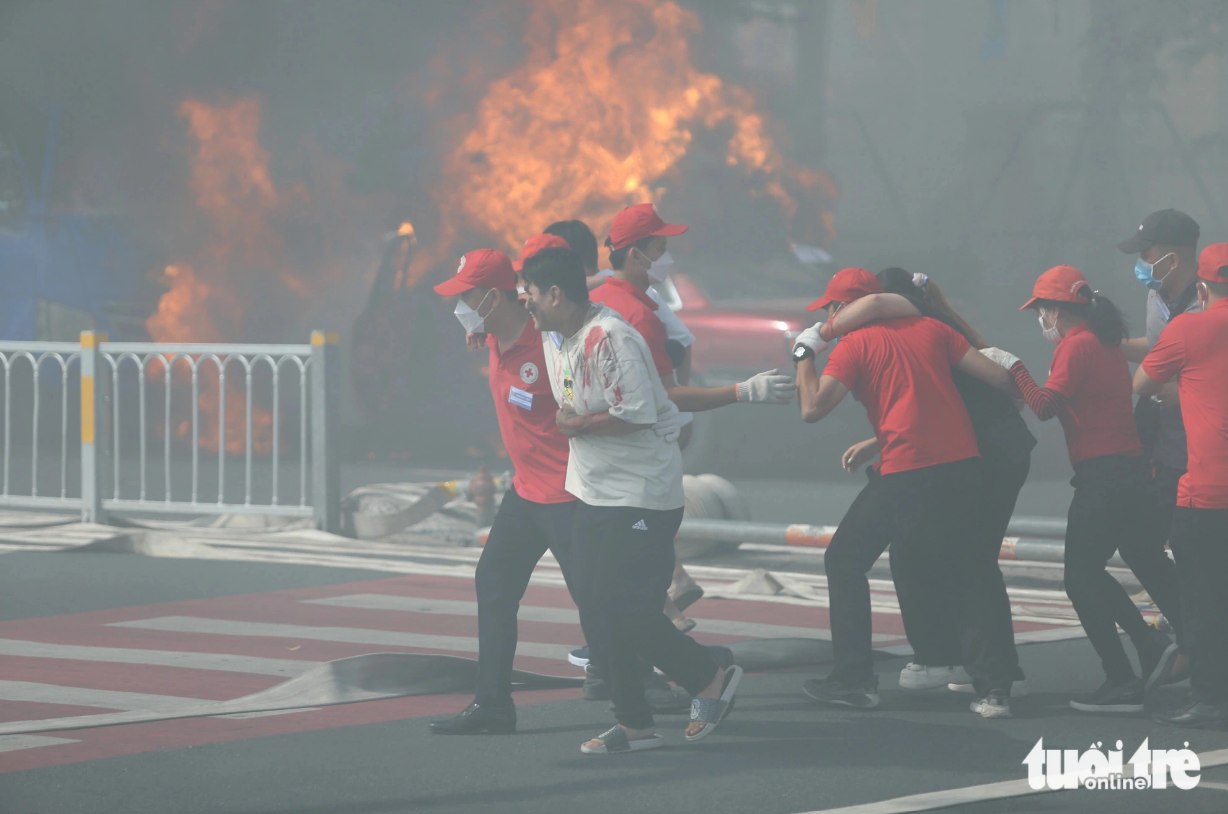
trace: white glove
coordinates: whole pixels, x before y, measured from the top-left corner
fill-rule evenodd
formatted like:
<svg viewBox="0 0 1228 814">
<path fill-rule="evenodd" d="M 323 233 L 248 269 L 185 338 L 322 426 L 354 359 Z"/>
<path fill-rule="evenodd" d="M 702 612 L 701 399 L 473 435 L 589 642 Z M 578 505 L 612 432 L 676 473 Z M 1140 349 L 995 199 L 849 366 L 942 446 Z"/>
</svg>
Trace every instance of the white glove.
<svg viewBox="0 0 1228 814">
<path fill-rule="evenodd" d="M 830 343 L 823 340 L 820 336 L 819 331 L 823 323 L 815 323 L 814 325 L 804 330 L 795 338 L 793 347 L 795 348 L 799 345 L 803 345 L 809 348 L 817 355 L 827 349 Z"/>
<path fill-rule="evenodd" d="M 674 443 L 678 440 L 681 430 L 690 420 L 690 414 L 680 412 L 676 412 L 666 418 L 659 421 L 652 426 L 652 430 L 667 443 Z"/>
<path fill-rule="evenodd" d="M 796 385 L 793 379 L 778 369 L 774 369 L 757 374 L 744 382 L 737 384 L 737 401 L 755 404 L 772 404 L 781 405 L 790 403 L 796 391 Z"/>
<path fill-rule="evenodd" d="M 982 349 L 981 348 L 980 353 L 990 360 L 999 365 L 1008 371 L 1021 360 L 1016 356 L 999 348 L 991 347 Z"/>
</svg>

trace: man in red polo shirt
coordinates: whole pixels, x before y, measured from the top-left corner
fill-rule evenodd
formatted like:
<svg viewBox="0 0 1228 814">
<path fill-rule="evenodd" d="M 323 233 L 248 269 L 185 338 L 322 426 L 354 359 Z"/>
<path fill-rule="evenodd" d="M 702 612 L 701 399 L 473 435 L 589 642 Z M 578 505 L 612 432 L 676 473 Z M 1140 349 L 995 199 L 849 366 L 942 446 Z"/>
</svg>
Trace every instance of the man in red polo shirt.
<svg viewBox="0 0 1228 814">
<path fill-rule="evenodd" d="M 963 610 L 960 619 L 973 629 L 991 614 L 979 611 L 994 600 L 975 579 L 956 584 L 961 559 L 976 546 L 966 520 L 969 497 L 978 494 L 979 452 L 968 414 L 950 373 L 953 366 L 1006 392 L 1014 391 L 1009 374 L 972 348 L 962 335 L 939 321 L 924 317 L 909 317 L 869 324 L 844 336 L 834 347 L 820 376 L 815 364 L 815 351 L 828 347 L 816 338 L 795 345 L 801 414 L 808 424 L 822 420 L 850 392 L 865 406 L 881 449 L 881 462 L 842 520 L 825 554 L 835 664 L 827 679 L 806 681 L 803 690 L 817 701 L 869 709 L 879 704 L 872 654 L 872 624 L 867 572 L 889 545 L 894 573 L 909 575 L 907 581 L 897 578 L 896 589 L 907 627 L 924 622 L 926 615 L 907 612 L 932 591 L 949 590 Z M 975 710 L 986 717 L 1008 717 L 1012 672 L 975 656 L 969 647 L 965 662 L 980 697 Z M 824 296 L 810 305 L 809 310 L 826 310 L 829 318 L 848 302 L 883 290 L 877 278 L 865 269 L 845 268 L 832 277 Z"/>
<path fill-rule="evenodd" d="M 606 243 L 614 276 L 590 292 L 590 301 L 606 305 L 630 323 L 647 342 L 655 365 L 670 398 L 682 412 L 700 412 L 739 402 L 754 404 L 786 404 L 791 402 L 796 389 L 792 378 L 776 369 L 757 374 L 744 382 L 723 387 L 703 388 L 679 384 L 674 374 L 674 366 L 666 350 L 667 330 L 657 315 L 658 305 L 647 292 L 655 276 L 653 270 L 659 264 L 673 265 L 668 259 L 667 238 L 688 231 L 686 225 L 664 223 L 651 202 L 627 207 L 614 218 Z"/>
<path fill-rule="evenodd" d="M 511 694 L 511 673 L 517 641 L 517 611 L 535 565 L 548 548 L 554 554 L 571 589 L 569 554 L 575 499 L 564 487 L 569 451 L 568 441 L 555 425 L 558 408 L 549 384 L 541 336 L 517 295 L 516 275 L 509 257 L 497 250 L 483 248 L 465 254 L 454 277 L 434 288 L 444 297 L 459 296 L 455 313 L 469 335 L 484 335 L 490 353 L 489 378 L 502 438 L 516 473 L 511 487 L 505 492 L 477 567 L 475 584 L 478 603 L 479 653 L 476 698 L 459 716 L 430 724 L 432 732 L 445 734 L 514 733 L 517 720 Z"/>
<path fill-rule="evenodd" d="M 1175 557 L 1185 605 L 1190 612 L 1185 622 L 1190 643 L 1192 698 L 1172 712 L 1158 712 L 1152 717 L 1161 724 L 1203 728 L 1228 728 L 1228 552 L 1228 242 L 1206 246 L 1200 257 L 1196 284 L 1201 313 L 1190 312 L 1174 317 L 1135 373 L 1134 392 L 1144 396 L 1156 395 L 1171 378 L 1178 377 L 1179 400 L 1188 442 L 1188 469 L 1180 478 L 1169 540 Z"/>
</svg>

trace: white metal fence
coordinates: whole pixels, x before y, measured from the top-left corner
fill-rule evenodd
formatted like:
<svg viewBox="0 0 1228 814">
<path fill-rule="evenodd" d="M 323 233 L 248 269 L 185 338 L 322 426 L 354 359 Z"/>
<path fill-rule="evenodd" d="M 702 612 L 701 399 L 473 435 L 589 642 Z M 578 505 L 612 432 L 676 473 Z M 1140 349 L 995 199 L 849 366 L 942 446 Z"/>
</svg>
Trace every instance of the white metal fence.
<svg viewBox="0 0 1228 814">
<path fill-rule="evenodd" d="M 336 531 L 338 526 L 339 358 L 336 334 L 313 333 L 310 345 L 110 343 L 104 335 L 86 331 L 77 343 L 0 342 L 0 360 L 4 373 L 3 479 L 0 506 L 81 511 L 84 519 L 101 523 L 107 515 L 248 513 L 314 517 L 320 528 Z M 50 421 L 59 433 L 45 430 Z"/>
</svg>

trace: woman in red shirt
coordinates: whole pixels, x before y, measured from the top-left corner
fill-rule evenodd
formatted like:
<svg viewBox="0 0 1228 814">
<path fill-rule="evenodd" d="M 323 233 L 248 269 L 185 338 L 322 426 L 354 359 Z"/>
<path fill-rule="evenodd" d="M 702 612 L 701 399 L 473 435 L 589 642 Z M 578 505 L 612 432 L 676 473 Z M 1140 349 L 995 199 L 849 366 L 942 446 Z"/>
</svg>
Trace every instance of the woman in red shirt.
<svg viewBox="0 0 1228 814">
<path fill-rule="evenodd" d="M 1170 672 L 1178 648 L 1165 634 L 1148 626 L 1125 590 L 1104 568 L 1117 549 L 1161 609 L 1178 601 L 1173 569 L 1163 551 L 1148 548 L 1139 534 L 1146 528 L 1147 470 L 1133 417 L 1132 378 L 1120 343 L 1128 336 L 1124 320 L 1112 302 L 1092 290 L 1080 271 L 1070 266 L 1057 266 L 1043 273 L 1034 284 L 1033 295 L 1020 309 L 1036 309 L 1043 334 L 1057 345 L 1045 386 L 1039 387 L 1019 359 L 995 348 L 983 352 L 1011 372 L 1027 404 L 1042 421 L 1057 417 L 1061 421 L 1075 474 L 1065 542 L 1065 588 L 1083 627 L 1102 661 L 1108 679 L 1097 691 L 1072 698 L 1071 707 L 1088 712 L 1142 712 L 1145 692 Z M 1116 630 L 1119 623 L 1139 652 L 1144 679 L 1137 678 Z"/>
</svg>

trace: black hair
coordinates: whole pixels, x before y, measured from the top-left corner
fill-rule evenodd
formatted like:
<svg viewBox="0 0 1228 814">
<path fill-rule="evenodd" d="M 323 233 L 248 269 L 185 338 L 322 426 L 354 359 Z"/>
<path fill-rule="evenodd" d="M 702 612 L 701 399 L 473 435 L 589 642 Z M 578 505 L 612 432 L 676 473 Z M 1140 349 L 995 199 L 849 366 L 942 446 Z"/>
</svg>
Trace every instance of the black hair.
<svg viewBox="0 0 1228 814">
<path fill-rule="evenodd" d="M 612 248 L 610 239 L 608 237 L 606 243 L 607 247 L 611 247 L 609 256 L 611 267 L 615 270 L 621 270 L 625 264 L 626 259 L 632 247 L 644 252 L 655 236 L 647 236 L 633 243 L 616 250 Z"/>
<path fill-rule="evenodd" d="M 1036 302 L 1036 306 L 1048 310 L 1056 308 L 1086 321 L 1089 328 L 1101 343 L 1110 347 L 1116 346 L 1129 337 L 1128 327 L 1121 312 L 1110 299 L 1092 290 L 1084 283 L 1075 294 L 1089 299 L 1087 303 L 1047 300 L 1043 299 Z"/>
<path fill-rule="evenodd" d="M 556 285 L 571 303 L 587 306 L 589 299 L 585 270 L 579 255 L 571 248 L 551 247 L 540 251 L 526 260 L 520 274 L 527 288 L 529 284 L 536 285 L 540 290 L 545 291 Z"/>
<path fill-rule="evenodd" d="M 546 228 L 543 233 L 555 235 L 566 240 L 572 250 L 578 254 L 586 268 L 596 269 L 598 265 L 598 249 L 597 240 L 593 232 L 583 221 L 576 220 L 554 222 Z"/>
<path fill-rule="evenodd" d="M 892 267 L 879 272 L 877 276 L 884 288 L 885 292 L 904 296 L 919 310 L 922 315 L 942 322 L 963 335 L 972 346 L 978 349 L 989 347 L 976 330 L 951 307 L 936 282 L 926 279 L 924 286 L 915 285 L 913 273 L 899 267 Z"/>
</svg>

